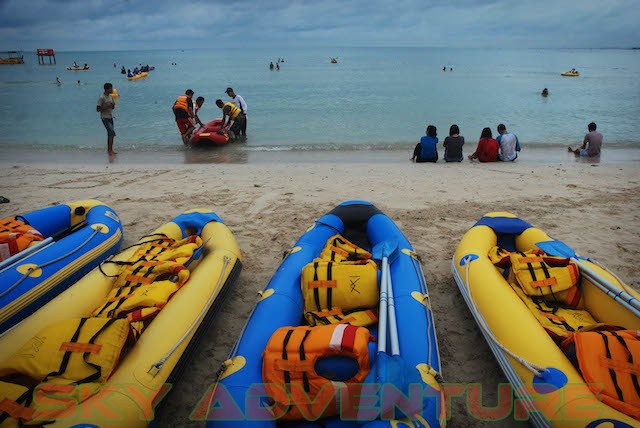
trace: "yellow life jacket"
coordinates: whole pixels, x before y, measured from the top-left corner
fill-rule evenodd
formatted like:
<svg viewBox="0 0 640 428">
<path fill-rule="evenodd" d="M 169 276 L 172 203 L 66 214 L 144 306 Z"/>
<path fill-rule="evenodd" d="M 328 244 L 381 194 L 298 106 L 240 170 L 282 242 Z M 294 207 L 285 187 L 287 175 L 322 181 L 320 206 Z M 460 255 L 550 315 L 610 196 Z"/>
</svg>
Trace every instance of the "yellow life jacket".
<svg viewBox="0 0 640 428">
<path fill-rule="evenodd" d="M 269 340 L 263 355 L 262 377 L 268 394 L 274 401 L 273 411 L 275 416 L 287 420 L 312 420 L 338 414 L 338 400 L 346 394 L 357 395 L 370 369 L 368 346 L 371 337 L 368 329 L 345 324 L 317 327 L 284 327 L 276 330 Z M 319 358 L 341 356 L 351 358 L 357 361 L 358 371 L 349 379 L 345 381 L 332 380 L 316 372 L 316 363 Z"/>
<path fill-rule="evenodd" d="M 137 338 L 155 316 L 166 304 L 173 294 L 181 288 L 188 280 L 190 272 L 185 266 L 192 258 L 195 251 L 203 245 L 200 237 L 194 235 L 178 241 L 163 238 L 143 244 L 128 261 L 124 262 L 120 272 L 104 302 L 93 312 L 92 316 L 96 316 L 116 318 L 127 318 L 130 322 L 135 337 Z"/>
<path fill-rule="evenodd" d="M 581 292 L 577 286 L 579 278 L 579 270 L 577 264 L 566 258 L 548 256 L 542 251 L 535 249 L 525 253 L 521 252 L 510 253 L 511 270 L 517 281 L 527 295 L 537 297 L 542 297 L 547 300 L 563 303 L 571 307 L 578 307 L 581 301 Z"/>
<path fill-rule="evenodd" d="M 336 235 L 328 239 L 319 257 L 303 268 L 301 278 L 301 289 L 304 301 L 305 317 L 310 325 L 322 325 L 338 323 L 348 323 L 359 326 L 366 326 L 377 322 L 377 307 L 379 300 L 379 292 L 377 282 L 377 266 L 371 258 L 371 254 L 365 250 L 350 242 L 340 235 Z"/>
<path fill-rule="evenodd" d="M 93 318 L 63 320 L 42 330 L 13 355 L 0 363 L 0 375 L 5 381 L 0 383 L 0 420 L 9 417 L 26 422 L 54 418 L 56 414 L 79 402 L 78 394 L 82 395 L 81 399 L 91 396 L 109 377 L 116 367 L 129 337 L 129 322 L 125 319 Z"/>
<path fill-rule="evenodd" d="M 234 104 L 230 102 L 224 103 L 223 110 L 228 106 L 230 109 L 228 116 L 233 120 L 241 113 L 241 109 Z"/>
<path fill-rule="evenodd" d="M 0 220 L 0 261 L 6 260 L 13 255 L 17 254 L 30 246 L 34 242 L 44 240 L 43 236 L 31 226 L 13 217 Z"/>
<path fill-rule="evenodd" d="M 532 297 L 526 294 L 518 284 L 510 283 L 511 287 L 525 304 L 547 332 L 555 339 L 565 339 L 578 330 L 603 325 L 598 323 L 586 310 L 569 308 L 563 306 L 539 297 Z"/>
<path fill-rule="evenodd" d="M 189 105 L 187 101 L 188 97 L 187 95 L 180 95 L 177 99 L 173 106 L 173 110 L 181 109 L 185 111 L 187 113 L 189 113 Z"/>
<path fill-rule="evenodd" d="M 640 345 L 639 332 L 635 330 L 620 330 L 618 331 L 598 331 L 578 332 L 563 344 L 565 348 L 573 342 L 575 346 L 575 352 L 580 371 L 587 385 L 598 398 L 606 404 L 640 421 Z"/>
</svg>

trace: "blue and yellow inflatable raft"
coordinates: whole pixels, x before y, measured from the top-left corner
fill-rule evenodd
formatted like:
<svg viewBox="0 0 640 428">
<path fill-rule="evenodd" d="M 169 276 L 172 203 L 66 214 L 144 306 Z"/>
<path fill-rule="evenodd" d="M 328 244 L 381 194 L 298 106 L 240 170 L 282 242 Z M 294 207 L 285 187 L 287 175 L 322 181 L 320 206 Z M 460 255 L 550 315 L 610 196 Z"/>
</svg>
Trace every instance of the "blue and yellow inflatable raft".
<svg viewBox="0 0 640 428">
<path fill-rule="evenodd" d="M 409 242 L 392 220 L 367 201 L 349 201 L 341 204 L 315 222 L 287 253 L 285 258 L 266 287 L 223 368 L 212 393 L 207 418 L 209 427 L 272 427 L 281 426 L 322 427 L 395 427 L 399 426 L 436 427 L 446 425 L 440 373 L 440 358 L 427 287 L 418 257 Z M 379 293 L 381 271 L 389 271 L 397 323 L 398 355 L 392 353 L 393 345 L 386 351 L 377 352 L 376 347 L 383 340 L 394 341 L 390 326 L 382 336 L 377 329 L 384 312 L 390 322 L 391 310 L 381 310 L 392 293 Z M 380 254 L 390 262 L 387 270 L 378 258 Z"/>
<path fill-rule="evenodd" d="M 640 426 L 640 341 L 638 337 L 640 326 L 640 295 L 621 281 L 617 276 L 592 259 L 577 255 L 573 249 L 510 213 L 494 212 L 485 215 L 464 235 L 452 259 L 452 272 L 459 289 L 492 351 L 518 398 L 521 418 L 528 418 L 535 427 L 591 428 L 602 427 L 628 428 Z"/>
<path fill-rule="evenodd" d="M 41 240 L 34 240 L 27 248 L 8 258 L 0 263 L 0 333 L 4 332 L 31 314 L 45 303 L 93 269 L 102 261 L 116 252 L 123 239 L 122 225 L 114 210 L 96 200 L 83 200 L 49 207 L 6 219 L 3 223 L 22 223 L 37 231 Z"/>
</svg>

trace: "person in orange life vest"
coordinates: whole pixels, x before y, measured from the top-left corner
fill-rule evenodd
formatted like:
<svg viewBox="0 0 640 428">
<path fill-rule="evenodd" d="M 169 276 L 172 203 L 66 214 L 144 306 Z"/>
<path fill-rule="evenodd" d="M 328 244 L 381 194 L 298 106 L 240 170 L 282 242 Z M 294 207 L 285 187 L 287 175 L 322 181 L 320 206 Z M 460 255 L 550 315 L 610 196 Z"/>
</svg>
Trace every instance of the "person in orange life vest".
<svg viewBox="0 0 640 428">
<path fill-rule="evenodd" d="M 222 121 L 222 129 L 228 131 L 230 138 L 234 139 L 236 135 L 240 135 L 241 130 L 244 117 L 242 114 L 242 110 L 233 103 L 229 102 L 225 103 L 220 99 L 216 99 L 216 105 L 222 109 L 223 114 Z"/>
<path fill-rule="evenodd" d="M 180 132 L 184 144 L 187 145 L 191 135 L 195 128 L 189 119 L 194 117 L 192 96 L 195 94 L 193 90 L 189 89 L 186 90 L 184 95 L 179 96 L 173 106 L 173 111 L 176 119 L 176 123 Z"/>
</svg>

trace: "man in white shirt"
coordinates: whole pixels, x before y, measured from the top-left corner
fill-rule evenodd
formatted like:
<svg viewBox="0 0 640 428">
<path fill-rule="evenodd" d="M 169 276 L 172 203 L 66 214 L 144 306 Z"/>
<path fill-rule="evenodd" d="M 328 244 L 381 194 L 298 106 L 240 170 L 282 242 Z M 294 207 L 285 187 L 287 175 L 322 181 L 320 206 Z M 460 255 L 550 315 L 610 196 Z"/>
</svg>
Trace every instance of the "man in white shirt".
<svg viewBox="0 0 640 428">
<path fill-rule="evenodd" d="M 499 134 L 496 139 L 498 140 L 500 150 L 499 155 L 499 159 L 502 161 L 513 161 L 517 159 L 517 151 L 520 151 L 520 145 L 517 136 L 514 134 L 507 132 L 506 126 L 503 124 L 499 124 L 497 128 Z"/>
<path fill-rule="evenodd" d="M 244 99 L 239 95 L 235 94 L 233 88 L 228 87 L 225 92 L 232 100 L 232 101 L 237 107 L 241 109 L 241 115 L 243 116 L 242 125 L 240 129 L 240 134 L 238 135 L 246 136 L 247 122 L 247 105 Z"/>
</svg>

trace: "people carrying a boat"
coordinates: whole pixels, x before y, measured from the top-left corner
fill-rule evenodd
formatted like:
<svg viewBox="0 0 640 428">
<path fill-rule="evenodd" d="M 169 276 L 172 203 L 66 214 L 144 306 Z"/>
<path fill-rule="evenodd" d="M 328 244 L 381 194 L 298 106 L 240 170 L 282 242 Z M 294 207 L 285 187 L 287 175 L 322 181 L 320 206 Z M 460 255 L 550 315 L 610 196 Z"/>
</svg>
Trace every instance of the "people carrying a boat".
<svg viewBox="0 0 640 428">
<path fill-rule="evenodd" d="M 238 134 L 239 136 L 243 125 L 243 121 L 244 117 L 241 109 L 231 102 L 224 103 L 221 99 L 217 99 L 216 104 L 222 111 L 223 114 L 222 119 L 222 130 L 218 132 L 228 131 L 230 139 L 234 139 Z"/>
<path fill-rule="evenodd" d="M 415 146 L 411 160 L 415 162 L 438 162 L 438 153 L 436 147 L 438 143 L 437 132 L 437 128 L 433 125 L 428 125 L 426 129 L 426 135 L 422 137 L 419 143 Z"/>
<path fill-rule="evenodd" d="M 182 138 L 183 144 L 187 145 L 192 134 L 195 128 L 189 119 L 194 117 L 193 108 L 193 103 L 192 98 L 194 94 L 194 90 L 188 89 L 184 94 L 179 96 L 175 102 L 172 108 L 175 116 L 176 122 Z"/>
</svg>

